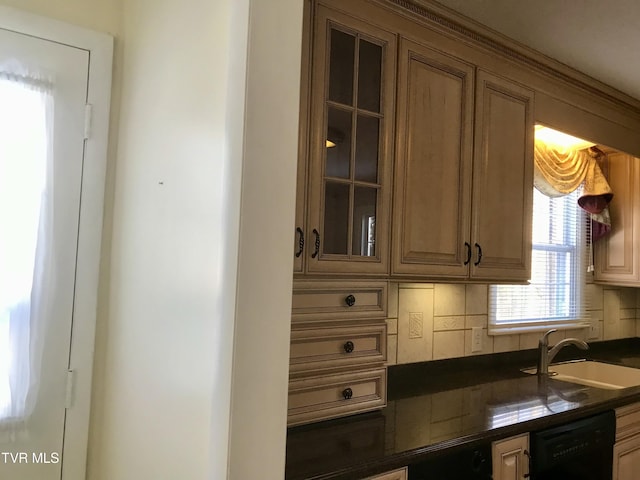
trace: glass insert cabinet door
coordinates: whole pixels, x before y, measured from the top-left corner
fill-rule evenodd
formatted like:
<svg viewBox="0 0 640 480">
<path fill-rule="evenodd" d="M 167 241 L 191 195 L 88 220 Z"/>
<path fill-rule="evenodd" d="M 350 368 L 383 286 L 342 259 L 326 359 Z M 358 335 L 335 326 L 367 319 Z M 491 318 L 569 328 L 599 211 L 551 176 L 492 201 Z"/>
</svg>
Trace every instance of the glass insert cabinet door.
<svg viewBox="0 0 640 480">
<path fill-rule="evenodd" d="M 347 273 L 387 273 L 389 268 L 388 260 L 391 152 L 392 141 L 395 56 L 395 35 L 319 6 L 314 27 L 312 67 L 308 195 L 306 263 L 306 272 Z"/>
</svg>

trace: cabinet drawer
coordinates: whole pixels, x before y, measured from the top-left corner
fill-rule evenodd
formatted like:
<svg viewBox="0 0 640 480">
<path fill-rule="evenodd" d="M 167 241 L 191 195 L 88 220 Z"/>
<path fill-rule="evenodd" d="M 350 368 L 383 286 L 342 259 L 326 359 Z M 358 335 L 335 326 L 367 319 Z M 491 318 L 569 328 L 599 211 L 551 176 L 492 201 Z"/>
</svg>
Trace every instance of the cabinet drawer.
<svg viewBox="0 0 640 480">
<path fill-rule="evenodd" d="M 364 480 L 407 480 L 407 467 L 401 469 L 375 476 L 376 477 L 370 477 Z"/>
<path fill-rule="evenodd" d="M 377 362 L 381 363 L 386 360 L 386 323 L 370 325 L 305 329 L 293 329 L 291 333 L 290 366 L 290 372 L 293 373 L 318 369 L 343 367 L 368 364 Z"/>
<path fill-rule="evenodd" d="M 386 403 L 386 368 L 379 368 L 342 374 L 309 377 L 302 379 L 291 380 L 289 384 L 288 407 L 288 425 L 294 425 L 322 420 L 383 408 Z"/>
<path fill-rule="evenodd" d="M 387 313 L 387 282 L 342 282 L 338 283 L 329 281 L 315 281 L 311 282 L 295 282 L 293 286 L 292 311 L 292 322 L 318 321 L 336 319 L 385 318 Z"/>
<path fill-rule="evenodd" d="M 616 441 L 640 433 L 640 403 L 636 403 L 616 409 Z"/>
</svg>

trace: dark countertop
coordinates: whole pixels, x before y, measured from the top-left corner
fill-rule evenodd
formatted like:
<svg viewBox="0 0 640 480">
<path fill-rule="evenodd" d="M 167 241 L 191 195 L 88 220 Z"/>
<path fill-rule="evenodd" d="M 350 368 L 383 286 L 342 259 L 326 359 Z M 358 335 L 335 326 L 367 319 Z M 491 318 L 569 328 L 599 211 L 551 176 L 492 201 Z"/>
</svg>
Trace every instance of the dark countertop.
<svg viewBox="0 0 640 480">
<path fill-rule="evenodd" d="M 535 364 L 536 350 L 388 367 L 388 405 L 382 411 L 288 429 L 287 439 L 286 480 L 323 480 L 358 479 L 402 467 L 446 452 L 560 424 L 640 400 L 640 387 L 617 390 L 607 390 L 550 379 L 539 381 L 538 376 L 522 373 L 519 369 Z M 564 349 L 555 361 L 583 358 L 595 359 L 640 368 L 640 339 L 627 339 L 618 341 L 593 343 L 587 353 L 570 347 Z"/>
</svg>

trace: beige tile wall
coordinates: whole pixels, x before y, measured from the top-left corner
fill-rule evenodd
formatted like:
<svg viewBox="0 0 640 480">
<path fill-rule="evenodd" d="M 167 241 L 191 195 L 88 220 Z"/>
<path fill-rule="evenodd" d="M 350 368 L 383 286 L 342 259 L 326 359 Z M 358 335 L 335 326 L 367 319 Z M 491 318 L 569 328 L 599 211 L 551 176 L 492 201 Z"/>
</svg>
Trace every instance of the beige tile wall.
<svg viewBox="0 0 640 480">
<path fill-rule="evenodd" d="M 388 364 L 392 365 L 466 356 L 529 349 L 537 346 L 540 333 L 492 336 L 487 335 L 488 313 L 488 286 L 472 284 L 467 285 L 449 284 L 392 284 L 390 285 L 388 331 Z M 640 336 L 640 312 L 640 288 L 605 287 L 588 283 L 587 288 L 592 325 L 596 326 L 597 334 L 590 338 L 589 329 L 583 329 L 558 332 L 552 335 L 550 341 L 554 343 L 565 337 L 577 337 L 590 341 L 607 340 Z M 472 330 L 475 326 L 482 328 L 482 351 L 472 353 Z"/>
</svg>

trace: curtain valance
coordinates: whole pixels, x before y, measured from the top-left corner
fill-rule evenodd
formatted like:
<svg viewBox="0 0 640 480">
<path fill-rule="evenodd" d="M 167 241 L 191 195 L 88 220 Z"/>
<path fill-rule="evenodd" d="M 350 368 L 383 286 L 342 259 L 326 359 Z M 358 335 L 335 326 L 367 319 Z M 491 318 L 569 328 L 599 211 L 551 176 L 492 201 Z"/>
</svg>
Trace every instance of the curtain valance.
<svg viewBox="0 0 640 480">
<path fill-rule="evenodd" d="M 606 179 L 598 163 L 597 156 L 602 153 L 598 150 L 564 150 L 551 147 L 540 141 L 535 141 L 535 154 L 534 185 L 541 192 L 550 197 L 558 197 L 572 192 L 582 185 L 583 191 L 577 203 L 585 210 L 591 214 L 593 241 L 607 234 L 611 228 L 611 223 L 607 206 L 613 197 L 613 192 Z"/>
</svg>

